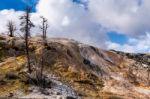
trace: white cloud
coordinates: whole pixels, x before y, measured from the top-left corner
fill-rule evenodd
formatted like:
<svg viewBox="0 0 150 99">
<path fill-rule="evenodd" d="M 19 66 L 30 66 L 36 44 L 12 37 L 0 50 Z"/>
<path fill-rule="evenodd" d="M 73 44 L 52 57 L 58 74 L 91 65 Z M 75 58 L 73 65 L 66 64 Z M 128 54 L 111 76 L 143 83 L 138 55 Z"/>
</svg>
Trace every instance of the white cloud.
<svg viewBox="0 0 150 99">
<path fill-rule="evenodd" d="M 62 22 L 62 26 L 68 26 L 70 23 L 70 21 L 68 17 L 66 16 L 65 16 Z"/>
<path fill-rule="evenodd" d="M 16 11 L 12 9 L 10 10 L 4 10 L 0 11 L 0 33 L 6 33 L 7 32 L 6 25 L 9 20 L 15 22 L 16 25 L 19 26 L 20 22 L 18 18 L 19 18 L 20 14 L 21 16 L 23 12 L 19 11 L 16 12 Z"/>
<path fill-rule="evenodd" d="M 84 43 L 86 43 L 100 47 L 121 50 L 128 49 L 128 51 L 132 52 L 137 51 L 135 52 L 140 52 L 148 51 L 150 42 L 147 40 L 150 38 L 148 32 L 147 34 L 145 33 L 150 31 L 150 21 L 149 23 L 150 15 L 150 0 L 82 0 L 82 4 L 77 4 L 72 2 L 72 0 L 40 0 L 37 6 L 36 5 L 37 12 L 32 14 L 31 20 L 38 26 L 40 22 L 39 16 L 41 15 L 47 18 L 49 22 L 48 36 L 53 37 L 65 37 L 74 39 Z M 7 10 L 4 10 L 0 11 L 0 32 L 5 32 L 6 30 L 5 25 L 7 21 L 6 20 L 10 19 L 14 21 L 16 21 L 17 26 L 19 27 L 19 22 L 18 18 L 22 13 L 21 11 Z M 124 33 L 124 34 L 129 36 L 130 38 L 128 42 L 126 44 L 122 45 L 108 41 L 106 33 L 108 31 L 115 31 L 119 33 Z M 40 30 L 37 28 L 33 28 L 32 33 L 40 34 Z M 82 5 L 85 4 L 87 9 Z"/>
<path fill-rule="evenodd" d="M 149 20 L 150 16 L 150 0 L 89 0 L 89 8 L 91 12 L 91 13 L 99 23 L 108 28 L 115 31 L 127 34 L 128 35 L 134 36 L 139 35 L 148 31 L 150 31 L 150 24 Z"/>
<path fill-rule="evenodd" d="M 89 11 L 84 9 L 86 8 L 82 5 L 74 3 L 70 0 L 58 0 L 60 1 L 52 0 L 40 0 L 37 6 L 37 13 L 47 18 L 49 21 L 50 26 L 49 31 L 49 35 L 53 37 L 67 37 L 78 40 L 82 42 L 94 45 L 100 46 L 104 46 L 104 44 L 100 44 L 99 42 L 102 41 L 106 40 L 104 39 L 106 35 L 105 34 L 104 28 L 101 28 L 99 24 L 94 20 L 92 16 L 89 12 Z M 85 0 L 84 2 L 86 2 Z"/>
</svg>

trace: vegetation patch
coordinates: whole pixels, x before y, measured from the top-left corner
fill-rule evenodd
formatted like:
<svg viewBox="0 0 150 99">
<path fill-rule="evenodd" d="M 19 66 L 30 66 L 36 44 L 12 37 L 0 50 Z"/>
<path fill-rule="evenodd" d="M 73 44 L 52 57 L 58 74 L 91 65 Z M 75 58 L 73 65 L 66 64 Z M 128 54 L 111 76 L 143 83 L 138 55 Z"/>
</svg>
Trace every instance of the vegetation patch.
<svg viewBox="0 0 150 99">
<path fill-rule="evenodd" d="M 21 91 L 25 93 L 23 94 L 26 94 L 28 87 L 28 86 L 18 80 L 5 80 L 5 84 L 1 85 L 0 86 L 0 96 L 6 96 L 10 93 L 14 93 L 15 95 L 16 91 Z"/>
<path fill-rule="evenodd" d="M 6 74 L 5 77 L 6 78 L 9 80 L 14 80 L 19 78 L 19 76 L 17 76 L 17 74 L 13 72 L 10 72 Z"/>
<path fill-rule="evenodd" d="M 79 95 L 83 97 L 96 97 L 100 96 L 100 92 L 101 92 L 104 85 L 104 81 L 103 83 L 102 79 L 98 78 L 98 77 L 91 73 L 89 73 L 85 71 L 87 73 L 79 72 L 74 72 L 70 71 L 69 66 L 65 66 L 59 59 L 57 63 L 52 66 L 51 65 L 51 69 L 46 69 L 58 76 L 62 82 L 69 84 L 77 93 Z"/>
<path fill-rule="evenodd" d="M 124 99 L 122 95 L 121 97 L 120 95 L 109 92 L 101 92 L 100 95 L 101 93 L 100 97 L 102 97 L 99 99 Z"/>
<path fill-rule="evenodd" d="M 28 90 L 27 90 L 29 85 L 27 85 L 20 81 L 19 72 L 24 68 L 24 64 L 26 63 L 25 57 L 24 56 L 20 56 L 15 59 L 12 59 L 10 58 L 5 61 L 6 62 L 1 63 L 0 68 L 0 72 L 1 70 L 0 75 L 0 96 L 7 96 L 11 93 L 15 94 L 15 92 L 20 91 L 24 92 L 26 94 Z"/>
<path fill-rule="evenodd" d="M 5 57 L 5 53 L 4 50 L 0 47 L 0 62 L 4 62 L 3 61 Z"/>
</svg>

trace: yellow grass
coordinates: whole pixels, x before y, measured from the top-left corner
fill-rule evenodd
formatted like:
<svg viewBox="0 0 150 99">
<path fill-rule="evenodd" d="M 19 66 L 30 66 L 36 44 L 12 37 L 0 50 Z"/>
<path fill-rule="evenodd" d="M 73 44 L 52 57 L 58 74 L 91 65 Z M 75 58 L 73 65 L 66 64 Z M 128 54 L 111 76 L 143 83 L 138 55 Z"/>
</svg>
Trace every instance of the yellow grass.
<svg viewBox="0 0 150 99">
<path fill-rule="evenodd" d="M 28 87 L 28 86 L 23 83 L 18 79 L 14 80 L 9 80 L 5 78 L 5 75 L 10 72 L 14 72 L 14 73 L 18 74 L 22 68 L 23 68 L 25 63 L 26 63 L 26 59 L 25 56 L 20 56 L 16 58 L 12 58 L 6 59 L 6 61 L 0 64 L 0 80 L 2 80 L 6 82 L 2 85 L 0 85 L 0 96 L 5 96 L 9 94 L 10 93 L 14 93 L 18 90 L 22 90 L 23 92 L 27 92 L 26 91 Z"/>
</svg>

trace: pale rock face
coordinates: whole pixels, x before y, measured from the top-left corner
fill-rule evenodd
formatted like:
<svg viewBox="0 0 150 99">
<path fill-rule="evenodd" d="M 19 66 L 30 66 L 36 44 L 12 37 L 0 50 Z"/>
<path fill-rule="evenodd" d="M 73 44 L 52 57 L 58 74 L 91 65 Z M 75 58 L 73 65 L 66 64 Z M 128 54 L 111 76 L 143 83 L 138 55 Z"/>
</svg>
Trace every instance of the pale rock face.
<svg viewBox="0 0 150 99">
<path fill-rule="evenodd" d="M 132 97 L 136 97 L 138 99 L 142 98 L 145 99 L 149 99 L 150 97 L 150 88 L 148 85 L 147 87 L 148 79 L 148 71 L 150 56 L 145 54 L 137 54 L 127 53 L 116 51 L 108 51 L 88 45 L 80 43 L 76 41 L 70 39 L 58 38 L 48 38 L 48 43 L 47 47 L 43 53 L 44 53 L 44 61 L 47 66 L 53 66 L 58 69 L 57 72 L 61 71 L 59 75 L 61 76 L 59 77 L 52 76 L 48 76 L 51 73 L 47 70 L 45 71 L 50 80 L 51 79 L 56 85 L 50 89 L 48 89 L 48 91 L 56 93 L 58 92 L 62 94 L 61 95 L 57 95 L 47 96 L 46 97 L 53 99 L 59 99 L 60 97 L 64 98 L 66 96 L 76 96 L 74 89 L 77 90 L 79 88 L 82 93 L 88 93 L 89 89 L 88 88 L 89 85 L 85 87 L 84 92 L 79 86 L 81 83 L 81 86 L 83 87 L 85 83 L 89 83 L 88 81 L 89 81 L 94 78 L 94 82 L 90 82 L 90 84 L 95 84 L 94 86 L 97 86 L 96 82 L 98 81 L 95 77 L 96 77 L 104 82 L 104 85 L 100 91 L 109 92 L 122 96 L 122 98 L 129 99 L 135 99 Z M 40 55 L 42 48 L 40 47 L 42 43 L 41 38 L 34 37 L 36 38 L 30 38 L 30 46 L 31 50 L 33 47 L 33 51 L 36 54 Z M 19 48 L 21 45 L 24 49 L 24 43 L 23 41 L 19 39 L 14 39 L 15 43 L 14 45 Z M 25 98 L 35 96 L 39 97 L 39 96 L 43 97 L 41 93 L 37 93 L 37 88 L 35 88 L 36 90 L 32 93 L 26 96 L 23 97 Z M 94 75 L 93 78 L 87 77 L 86 79 L 87 74 Z M 71 88 L 70 86 L 63 82 L 67 82 L 71 84 Z M 59 81 L 58 78 L 62 79 L 65 81 Z M 4 42 L 5 41 L 0 41 L 0 44 Z M 68 78 L 72 76 L 76 78 Z M 20 47 L 19 51 L 23 49 L 21 48 Z M 7 45 L 7 43 L 4 44 Z M 16 52 L 18 52 L 17 49 Z M 83 76 L 78 76 L 81 75 Z"/>
</svg>

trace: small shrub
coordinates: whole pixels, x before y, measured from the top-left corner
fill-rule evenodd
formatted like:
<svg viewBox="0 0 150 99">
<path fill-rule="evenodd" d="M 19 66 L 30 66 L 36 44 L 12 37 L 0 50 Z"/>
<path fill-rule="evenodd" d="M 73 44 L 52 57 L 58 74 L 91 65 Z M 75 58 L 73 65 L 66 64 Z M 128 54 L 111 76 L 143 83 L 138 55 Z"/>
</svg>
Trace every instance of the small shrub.
<svg viewBox="0 0 150 99">
<path fill-rule="evenodd" d="M 44 74 L 42 78 L 41 79 L 40 73 L 33 73 L 29 74 L 25 73 L 21 73 L 23 74 L 20 74 L 21 78 L 20 80 L 26 84 L 29 84 L 38 86 L 44 88 L 51 88 L 51 86 L 52 82 L 46 77 L 45 76 Z"/>
<path fill-rule="evenodd" d="M 10 80 L 18 79 L 20 77 L 16 76 L 18 75 L 12 72 L 9 73 L 7 73 L 5 77 L 6 78 Z"/>
<path fill-rule="evenodd" d="M 67 96 L 66 99 L 78 99 L 71 96 Z"/>
<path fill-rule="evenodd" d="M 0 79 L 0 85 L 5 85 L 7 83 L 5 81 Z"/>
<path fill-rule="evenodd" d="M 1 36 L 0 35 L 0 40 L 6 40 L 6 38 L 5 38 Z"/>
</svg>

